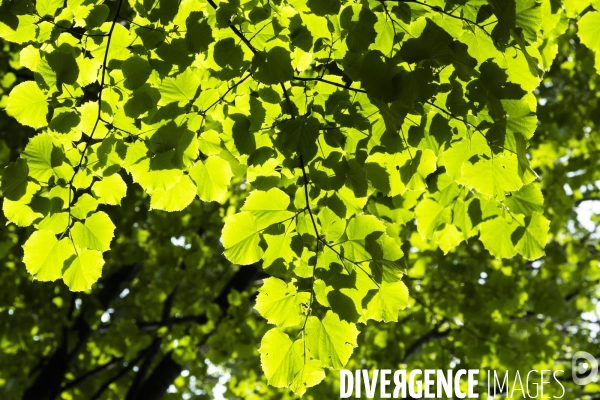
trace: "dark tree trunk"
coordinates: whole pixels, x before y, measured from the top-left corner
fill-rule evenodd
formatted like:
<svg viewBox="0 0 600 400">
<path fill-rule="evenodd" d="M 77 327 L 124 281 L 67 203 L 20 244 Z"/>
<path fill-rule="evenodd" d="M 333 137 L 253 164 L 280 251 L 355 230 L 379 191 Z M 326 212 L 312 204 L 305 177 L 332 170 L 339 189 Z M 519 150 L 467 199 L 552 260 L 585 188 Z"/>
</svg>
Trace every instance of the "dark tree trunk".
<svg viewBox="0 0 600 400">
<path fill-rule="evenodd" d="M 78 337 L 78 341 L 74 349 L 69 352 L 67 339 L 68 330 L 65 331 L 62 343 L 56 350 L 45 365 L 41 369 L 34 382 L 25 392 L 23 396 L 23 400 L 52 400 L 59 396 L 63 380 L 69 368 L 72 361 L 91 335 L 92 331 L 85 317 L 85 310 L 81 311 L 71 330 L 76 332 Z M 140 269 L 140 265 L 127 265 L 122 267 L 117 271 L 102 282 L 102 288 L 97 296 L 103 310 L 106 310 L 111 302 L 120 295 L 122 285 L 132 281 Z"/>
</svg>

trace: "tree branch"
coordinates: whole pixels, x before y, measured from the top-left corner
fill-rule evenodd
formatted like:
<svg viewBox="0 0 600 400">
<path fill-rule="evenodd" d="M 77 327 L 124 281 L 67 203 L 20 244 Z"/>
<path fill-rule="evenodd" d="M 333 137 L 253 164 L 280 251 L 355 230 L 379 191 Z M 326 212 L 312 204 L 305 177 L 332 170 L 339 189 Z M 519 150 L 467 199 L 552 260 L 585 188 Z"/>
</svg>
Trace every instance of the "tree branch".
<svg viewBox="0 0 600 400">
<path fill-rule="evenodd" d="M 249 73 L 239 81 L 233 85 L 218 99 L 208 107 L 204 110 L 199 113 L 204 114 L 221 101 L 234 89 L 249 78 L 252 75 Z"/>
<path fill-rule="evenodd" d="M 123 361 L 123 357 L 118 357 L 120 358 L 115 358 L 108 362 L 99 366 L 92 370 L 82 375 L 70 382 L 65 385 L 61 388 L 61 392 L 63 392 L 71 389 L 86 381 L 97 374 L 110 369 L 117 365 L 119 363 Z"/>
<path fill-rule="evenodd" d="M 91 400 L 95 400 L 99 398 L 102 394 L 110 385 L 118 380 L 130 371 L 146 354 L 152 347 L 154 344 L 153 342 L 149 347 L 139 352 L 137 356 L 129 363 L 117 374 L 109 379 L 99 387 L 99 388 L 91 398 Z"/>
<path fill-rule="evenodd" d="M 303 159 L 303 155 L 300 155 L 300 162 L 303 176 L 304 184 L 304 188 L 306 204 L 306 208 L 309 213 L 317 240 L 316 244 L 315 257 L 315 262 L 314 262 L 311 280 L 311 295 L 309 305 L 309 309 L 306 316 L 302 330 L 304 331 L 308 318 L 312 311 L 312 305 L 315 297 L 314 291 L 315 273 L 318 260 L 319 247 L 319 243 L 322 239 L 318 232 L 317 226 L 310 206 L 310 200 L 308 190 L 308 181 L 304 163 Z"/>
<path fill-rule="evenodd" d="M 294 76 L 293 80 L 306 81 L 317 81 L 329 84 L 340 88 L 345 89 L 359 93 L 367 93 L 364 89 L 356 88 L 349 87 L 336 82 L 330 81 L 326 79 L 320 77 L 308 78 Z"/>
<path fill-rule="evenodd" d="M 424 347 L 427 344 L 433 341 L 445 338 L 451 333 L 458 330 L 452 329 L 448 329 L 444 331 L 440 331 L 440 324 L 438 324 L 429 332 L 420 338 L 416 341 L 407 349 L 401 363 L 405 363 Z"/>
<path fill-rule="evenodd" d="M 126 396 L 126 400 L 133 400 L 137 397 L 141 389 L 147 374 L 160 350 L 162 341 L 162 337 L 156 336 L 149 350 L 144 357 L 144 360 L 131 385 Z M 177 291 L 179 285 L 176 285 L 164 302 L 161 319 L 161 323 L 164 324 L 170 317 L 172 308 Z"/>
<path fill-rule="evenodd" d="M 171 384 L 180 374 L 184 367 L 175 361 L 172 356 L 172 352 L 168 352 L 161 360 L 139 389 L 136 396 L 131 400 L 158 400 L 162 398 Z M 229 307 L 228 295 L 232 290 L 243 291 L 255 282 L 255 279 L 261 275 L 256 265 L 248 265 L 246 266 L 241 266 L 214 301 L 219 307 L 224 315 Z M 199 316 L 197 321 L 203 321 L 208 322 L 208 317 Z"/>
<path fill-rule="evenodd" d="M 483 26 L 472 20 L 459 16 L 455 15 L 444 10 L 441 7 L 432 5 L 416 0 L 379 0 L 382 4 L 385 2 L 408 3 L 412 3 L 420 5 L 431 9 L 442 14 L 447 16 L 464 22 L 470 25 L 476 26 L 484 32 L 491 38 L 491 34 L 485 30 Z"/>
<path fill-rule="evenodd" d="M 577 289 L 565 296 L 565 302 L 569 302 L 570 301 L 579 295 L 582 290 L 590 286 L 595 286 L 599 284 L 600 283 L 600 279 L 597 279 L 597 280 L 589 282 L 583 282 Z"/>
<path fill-rule="evenodd" d="M 86 309 L 82 309 L 79 315 L 72 326 L 71 330 L 77 333 L 78 341 L 73 350 L 68 353 L 68 347 L 61 345 L 50 357 L 47 362 L 40 371 L 36 379 L 26 390 L 23 396 L 23 400 L 51 400 L 57 397 L 61 390 L 63 379 L 70 367 L 71 363 L 87 341 L 93 332 L 86 319 Z M 121 286 L 124 282 L 133 280 L 140 268 L 139 263 L 133 266 L 129 265 L 122 266 L 118 271 L 101 281 L 101 288 L 97 296 L 103 310 L 106 310 L 111 302 L 119 295 Z"/>
</svg>

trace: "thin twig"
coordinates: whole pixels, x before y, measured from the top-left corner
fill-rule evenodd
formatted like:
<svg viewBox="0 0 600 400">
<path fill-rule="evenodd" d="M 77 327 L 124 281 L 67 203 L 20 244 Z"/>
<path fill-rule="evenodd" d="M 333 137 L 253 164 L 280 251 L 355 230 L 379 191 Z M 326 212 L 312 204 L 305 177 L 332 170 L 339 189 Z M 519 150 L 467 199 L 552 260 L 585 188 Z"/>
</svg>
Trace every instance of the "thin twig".
<svg viewBox="0 0 600 400">
<path fill-rule="evenodd" d="M 476 22 L 466 18 L 459 16 L 455 15 L 444 10 L 441 7 L 432 5 L 416 0 L 379 0 L 382 4 L 385 2 L 408 3 L 412 3 L 420 5 L 431 9 L 449 17 L 462 21 L 470 25 L 476 26 L 483 31 L 487 35 L 491 38 L 491 34 L 484 29 L 481 25 Z"/>
<path fill-rule="evenodd" d="M 100 387 L 90 399 L 91 400 L 95 400 L 100 398 L 103 393 L 110 385 L 118 380 L 128 373 L 146 354 L 152 348 L 153 344 L 150 345 L 150 346 L 142 351 L 117 374 L 109 379 L 103 384 Z"/>
<path fill-rule="evenodd" d="M 71 34 L 89 37 L 105 37 L 108 35 L 106 34 L 89 34 L 75 31 L 72 27 L 66 27 L 62 26 L 47 18 L 45 18 L 36 13 L 31 13 L 30 15 L 38 16 L 41 19 L 35 22 L 36 25 L 42 22 L 48 22 L 58 28 L 62 29 L 66 32 L 73 33 Z"/>
<path fill-rule="evenodd" d="M 354 88 L 340 84 L 336 82 L 330 81 L 329 80 L 318 77 L 311 78 L 307 78 L 294 76 L 295 81 L 296 80 L 303 81 L 318 81 L 326 83 L 335 86 L 352 91 L 360 93 L 367 93 L 364 89 L 356 88 Z"/>
<path fill-rule="evenodd" d="M 302 331 L 304 331 L 308 318 L 312 311 L 312 306 L 314 299 L 314 291 L 315 273 L 318 260 L 319 243 L 322 239 L 318 232 L 317 226 L 310 206 L 310 200 L 308 190 L 308 181 L 305 167 L 303 157 L 303 155 L 300 155 L 300 163 L 302 171 L 304 184 L 304 188 L 306 203 L 306 209 L 309 213 L 314 230 L 316 238 L 317 238 L 315 260 L 311 280 L 311 295 L 310 300 L 309 307 Z"/>
<path fill-rule="evenodd" d="M 99 366 L 92 370 L 87 372 L 70 382 L 66 384 L 61 388 L 61 392 L 69 390 L 85 381 L 89 379 L 93 376 L 103 371 L 111 368 L 118 363 L 123 361 L 123 357 L 118 357 L 120 358 L 115 358 L 106 363 Z"/>
<path fill-rule="evenodd" d="M 69 219 L 69 227 L 70 227 L 72 219 L 71 209 L 73 186 L 74 179 L 82 165 L 86 152 L 90 145 L 98 125 L 101 120 L 102 94 L 104 88 L 108 57 L 112 35 L 119 15 L 123 0 L 119 0 L 118 6 L 109 31 L 107 35 L 107 42 L 102 67 L 102 73 L 98 99 L 98 110 L 97 117 L 92 130 L 81 154 L 81 157 L 69 182 L 69 203 L 68 207 Z"/>
<path fill-rule="evenodd" d="M 230 87 L 221 97 L 208 107 L 205 110 L 201 111 L 201 114 L 204 114 L 221 101 L 234 89 L 249 78 L 252 75 L 249 73 L 239 81 Z"/>
</svg>

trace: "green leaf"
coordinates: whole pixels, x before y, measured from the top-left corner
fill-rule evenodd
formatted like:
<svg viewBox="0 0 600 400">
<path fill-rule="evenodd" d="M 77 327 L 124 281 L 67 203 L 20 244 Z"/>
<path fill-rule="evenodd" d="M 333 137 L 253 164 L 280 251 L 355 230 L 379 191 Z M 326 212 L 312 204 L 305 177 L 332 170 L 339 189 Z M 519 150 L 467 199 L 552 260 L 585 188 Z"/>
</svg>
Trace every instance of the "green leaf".
<svg viewBox="0 0 600 400">
<path fill-rule="evenodd" d="M 198 53 L 202 51 L 206 51 L 208 47 L 214 40 L 211 27 L 208 23 L 206 19 L 201 19 L 203 15 L 201 12 L 191 12 L 186 21 L 186 34 L 185 32 L 186 43 L 188 50 L 193 53 Z"/>
<path fill-rule="evenodd" d="M 307 310 L 311 297 L 310 293 L 306 292 L 302 292 L 298 293 L 296 287 L 293 282 L 288 284 L 277 278 L 268 278 L 263 281 L 263 285 L 259 290 L 259 295 L 257 296 L 255 308 L 268 322 L 283 328 L 301 324 L 306 318 L 305 314 Z"/>
<path fill-rule="evenodd" d="M 435 237 L 436 241 L 444 253 L 445 254 L 459 245 L 463 241 L 464 237 L 461 231 L 454 225 L 448 224 L 443 227 L 443 229 L 439 230 L 435 233 Z"/>
<path fill-rule="evenodd" d="M 152 71 L 152 69 L 148 61 L 136 55 L 124 61 L 121 67 L 125 80 L 123 84 L 127 89 L 134 90 L 146 83 Z"/>
<path fill-rule="evenodd" d="M 104 252 L 110 249 L 110 243 L 114 234 L 115 226 L 107 214 L 103 212 L 96 212 L 86 219 L 85 223 L 77 222 L 74 225 L 71 230 L 72 238 L 76 246 L 87 249 L 96 250 Z"/>
<path fill-rule="evenodd" d="M 378 100 L 386 102 L 391 102 L 397 99 L 400 94 L 399 80 L 397 76 L 402 70 L 398 68 L 392 60 L 386 57 L 378 50 L 367 52 L 361 65 L 360 74 L 361 86 L 366 90 L 369 95 Z"/>
<path fill-rule="evenodd" d="M 189 171 L 190 176 L 197 185 L 198 196 L 204 201 L 212 201 L 223 202 L 225 196 L 233 174 L 229 163 L 221 158 L 216 156 L 209 156 L 205 162 L 199 161 Z"/>
<path fill-rule="evenodd" d="M 54 233 L 49 231 L 39 230 L 32 234 L 23 246 L 24 255 L 23 260 L 28 272 L 34 276 L 37 280 L 44 281 L 53 281 L 62 277 L 62 273 L 63 264 L 73 253 L 72 246 L 68 238 L 64 238 L 58 241 Z"/>
<path fill-rule="evenodd" d="M 127 48 L 131 46 L 132 41 L 129 30 L 121 24 L 115 24 L 110 39 L 110 44 L 108 52 L 108 60 L 125 60 L 130 57 L 131 51 Z M 89 41 L 87 43 L 88 47 L 91 51 L 92 56 L 96 59 L 102 62 L 105 56 L 107 47 L 109 42 L 108 37 L 102 37 L 101 40 Z M 81 20 L 81 25 L 85 24 L 85 20 Z M 88 16 L 90 14 L 86 14 L 84 18 Z M 107 27 L 108 23 L 103 26 Z"/>
<path fill-rule="evenodd" d="M 437 159 L 434 152 L 429 149 L 424 150 L 408 149 L 402 152 L 391 155 L 379 153 L 374 153 L 367 158 L 367 163 L 365 166 L 369 179 L 374 186 L 385 194 L 391 196 L 403 194 L 408 190 L 421 190 L 426 188 L 425 178 L 437 169 L 436 163 Z"/>
<path fill-rule="evenodd" d="M 370 265 L 376 280 L 380 281 L 393 282 L 397 281 L 397 272 L 405 270 L 400 260 L 404 254 L 398 242 L 388 235 L 384 233 L 375 240 L 371 237 L 367 239 L 367 250 L 372 258 Z"/>
<path fill-rule="evenodd" d="M 350 323 L 340 320 L 339 316 L 328 310 L 325 316 L 322 320 L 314 316 L 309 317 L 306 327 L 306 343 L 311 355 L 320 361 L 322 367 L 338 369 L 343 368 L 346 364 L 357 345 L 357 337 L 359 332 L 355 324 Z"/>
<path fill-rule="evenodd" d="M 19 60 L 22 67 L 25 67 L 33 71 L 36 70 L 41 60 L 41 54 L 40 50 L 31 45 L 29 45 L 21 50 L 19 54 Z"/>
<path fill-rule="evenodd" d="M 331 15 L 335 15 L 339 13 L 341 5 L 341 0 L 308 0 L 306 3 L 309 8 L 310 8 L 311 12 L 319 16 Z"/>
<path fill-rule="evenodd" d="M 93 176 L 91 172 L 87 169 L 81 169 L 76 172 L 76 173 L 73 180 L 73 187 L 76 189 L 85 189 L 89 187 L 92 183 L 93 181 Z"/>
<path fill-rule="evenodd" d="M 100 204 L 119 205 L 126 194 L 127 186 L 122 177 L 118 174 L 114 174 L 102 178 L 102 180 L 95 182 L 92 187 L 92 192 Z"/>
<path fill-rule="evenodd" d="M 78 66 L 74 57 L 70 54 L 65 54 L 58 51 L 53 52 L 44 54 L 36 68 L 36 72 L 41 76 L 46 86 L 51 88 L 49 92 L 51 94 L 55 86 L 59 91 L 65 83 L 70 85 L 76 82 L 79 73 Z"/>
<path fill-rule="evenodd" d="M 348 49 L 352 52 L 361 52 L 367 50 L 370 44 L 375 41 L 377 34 L 375 30 L 375 25 L 377 21 L 377 16 L 370 10 L 368 6 L 361 6 L 357 4 L 345 8 L 340 15 L 340 24 L 342 28 L 348 31 L 346 42 Z"/>
<path fill-rule="evenodd" d="M 98 106 L 97 101 L 94 102 L 90 101 L 83 104 L 77 108 L 80 118 L 80 122 L 77 128 L 81 132 L 89 137 L 93 131 L 95 137 L 105 137 L 108 132 L 107 127 L 103 124 L 96 124 L 98 117 Z M 107 119 L 109 118 L 105 113 L 100 116 Z M 96 129 L 94 130 L 94 126 Z"/>
<path fill-rule="evenodd" d="M 105 22 L 109 15 L 111 9 L 107 5 L 103 4 L 97 4 L 93 6 L 93 7 L 85 18 L 85 26 L 89 29 L 99 27 Z"/>
<path fill-rule="evenodd" d="M 478 203 L 479 202 L 472 199 L 465 201 L 459 198 L 454 202 L 452 210 L 452 224 L 460 230 L 462 237 L 465 240 L 471 237 L 477 233 L 477 224 L 481 221 L 474 221 L 472 216 Z"/>
<path fill-rule="evenodd" d="M 596 55 L 596 70 L 599 70 L 600 66 L 598 53 L 600 53 L 600 12 L 596 11 L 592 11 L 586 13 L 578 22 L 578 35 L 582 43 L 592 50 Z"/>
<path fill-rule="evenodd" d="M 497 258 L 509 258 L 515 256 L 517 253 L 512 240 L 512 233 L 520 226 L 516 220 L 508 221 L 502 217 L 496 217 L 482 223 L 480 229 L 480 239 L 488 251 Z"/>
<path fill-rule="evenodd" d="M 69 223 L 69 214 L 66 212 L 60 212 L 58 213 L 50 214 L 43 219 L 38 225 L 38 230 L 45 230 L 50 231 L 56 234 L 61 234 L 67 230 Z"/>
<path fill-rule="evenodd" d="M 302 365 L 299 373 L 295 377 L 290 386 L 291 390 L 298 395 L 301 396 L 305 393 L 307 388 L 315 386 L 321 382 L 325 377 L 325 373 L 316 360 L 311 360 Z M 294 345 L 297 350 L 301 346 L 299 345 Z"/>
<path fill-rule="evenodd" d="M 229 68 L 235 71 L 239 70 L 242 66 L 244 61 L 244 53 L 240 44 L 236 44 L 236 41 L 232 38 L 225 38 L 217 42 L 214 47 L 214 60 L 217 65 L 222 68 Z"/>
<path fill-rule="evenodd" d="M 384 232 L 385 228 L 384 224 L 374 216 L 370 215 L 358 215 L 350 220 L 346 229 L 347 241 L 342 244 L 347 258 L 355 262 L 360 262 L 370 260 L 372 256 L 365 247 L 365 240 L 368 235 L 377 232 Z"/>
<path fill-rule="evenodd" d="M 273 188 L 266 192 L 257 190 L 251 192 L 241 209 L 243 211 L 250 211 L 256 218 L 257 230 L 262 230 L 272 225 L 289 219 L 295 214 L 290 211 L 286 211 L 290 202 L 289 196 L 279 188 Z"/>
<path fill-rule="evenodd" d="M 80 219 L 86 219 L 89 214 L 97 209 L 99 202 L 95 198 L 85 192 L 84 194 L 82 194 L 71 208 L 71 213 L 75 218 Z"/>
<path fill-rule="evenodd" d="M 526 151 L 527 143 L 524 137 L 519 134 L 515 134 L 515 148 L 518 161 L 518 174 L 523 183 L 524 184 L 528 184 L 534 181 L 538 176 L 535 172 L 531 167 L 529 161 Z"/>
<path fill-rule="evenodd" d="M 79 69 L 79 73 L 77 82 L 80 86 L 84 87 L 97 81 L 98 77 L 98 72 L 102 64 L 97 59 L 83 57 L 79 57 L 77 60 L 77 64 Z"/>
<path fill-rule="evenodd" d="M 305 393 L 307 387 L 312 387 L 319 383 L 324 379 L 325 375 L 317 360 L 308 360 L 305 364 L 304 355 L 304 345 L 303 341 L 299 340 L 292 342 L 288 335 L 278 328 L 270 329 L 263 337 L 259 351 L 261 358 L 261 364 L 266 377 L 270 385 L 277 387 L 290 387 L 296 394 L 301 395 Z"/>
<path fill-rule="evenodd" d="M 333 243 L 338 241 L 342 236 L 345 230 L 345 222 L 332 211 L 327 207 L 325 207 L 319 212 L 318 217 L 319 223 L 322 229 L 322 235 L 329 243 Z"/>
<path fill-rule="evenodd" d="M 40 188 L 40 186 L 30 182 L 27 187 L 25 195 L 21 197 L 18 201 L 13 201 L 5 197 L 3 203 L 3 211 L 8 221 L 22 227 L 29 226 L 36 220 L 44 216 L 42 213 L 35 211 L 31 208 L 30 203 L 33 198 L 34 194 L 36 194 Z"/>
<path fill-rule="evenodd" d="M 2 195 L 6 198 L 13 201 L 17 201 L 23 197 L 27 191 L 28 183 L 27 178 L 29 173 L 29 169 L 27 163 L 24 159 L 19 158 L 14 162 L 5 167 L 2 175 L 2 179 L 0 188 L 2 191 Z"/>
<path fill-rule="evenodd" d="M 303 341 L 299 340 L 292 342 L 290 337 L 277 328 L 273 328 L 264 335 L 259 349 L 260 357 L 260 362 L 270 385 L 277 387 L 288 387 L 293 390 L 296 394 L 301 395 L 305 393 L 307 387 L 315 386 L 325 378 L 325 373 L 316 360 L 310 360 L 305 363 L 304 354 L 304 345 Z"/>
<path fill-rule="evenodd" d="M 455 142 L 444 152 L 440 158 L 440 164 L 446 168 L 446 172 L 459 184 L 466 184 L 466 179 L 464 179 L 462 170 L 463 164 L 466 164 L 468 160 L 478 157 L 482 154 L 489 152 L 489 148 L 483 135 L 476 134 Z"/>
<path fill-rule="evenodd" d="M 427 24 L 424 30 L 418 38 L 412 38 L 407 40 L 401 48 L 400 55 L 405 62 L 412 63 L 417 63 L 426 60 L 430 62 L 432 66 L 437 67 L 443 66 L 452 63 L 455 57 L 449 46 L 453 38 L 443 29 L 430 20 L 427 20 Z"/>
<path fill-rule="evenodd" d="M 257 262 L 263 257 L 263 250 L 259 247 L 260 237 L 258 233 L 257 221 L 255 216 L 250 212 L 242 212 L 225 218 L 225 222 L 222 234 L 222 242 L 225 249 L 224 254 L 228 260 L 234 263 L 242 265 L 249 265 Z"/>
<path fill-rule="evenodd" d="M 365 315 L 367 319 L 372 319 L 378 321 L 398 321 L 399 311 L 408 306 L 409 290 L 402 281 L 388 282 L 383 281 L 377 288 L 370 291 L 368 297 L 370 297 Z"/>
<path fill-rule="evenodd" d="M 176 102 L 179 106 L 183 106 L 189 103 L 191 103 L 200 85 L 200 80 L 196 75 L 194 70 L 190 69 L 186 69 L 183 73 L 179 74 L 174 78 L 170 77 L 164 79 L 159 88 L 161 96 L 160 102 L 164 105 Z"/>
<path fill-rule="evenodd" d="M 51 136 L 47 134 L 39 134 L 30 140 L 25 149 L 22 156 L 27 162 L 29 169 L 30 176 L 41 182 L 48 182 L 52 176 L 57 175 L 54 168 L 58 167 L 63 163 L 64 153 L 58 148 L 54 144 Z"/>
<path fill-rule="evenodd" d="M 346 232 L 349 241 L 359 241 L 363 240 L 370 234 L 374 232 L 384 232 L 385 228 L 384 224 L 374 216 L 370 215 L 359 215 L 350 220 L 347 227 Z"/>
<path fill-rule="evenodd" d="M 47 126 L 47 121 L 46 116 L 48 112 L 48 105 L 46 96 L 34 81 L 30 81 L 19 83 L 10 93 L 6 107 L 7 114 L 14 117 L 20 123 L 31 127 L 37 129 Z"/>
<path fill-rule="evenodd" d="M 9 42 L 21 44 L 34 40 L 35 40 L 38 33 L 38 29 L 39 17 L 32 15 L 15 15 L 9 11 L 9 3 L 5 2 L 2 11 L 3 15 L 8 13 L 8 19 L 0 22 L 0 37 Z"/>
<path fill-rule="evenodd" d="M 509 133 L 521 133 L 525 138 L 530 139 L 533 135 L 537 127 L 537 118 L 534 112 L 531 111 L 527 103 L 523 101 L 507 100 L 502 100 L 502 106 L 506 114 L 506 128 Z"/>
<path fill-rule="evenodd" d="M 282 229 L 283 233 L 274 235 L 264 233 L 264 239 L 267 245 L 263 258 L 263 268 L 266 269 L 279 259 L 283 260 L 286 264 L 291 262 L 294 258 L 295 254 L 292 249 L 292 239 L 295 235 L 295 233 L 291 232 L 294 224 L 292 220 L 291 225 L 287 224 L 286 228 Z"/>
<path fill-rule="evenodd" d="M 522 0 L 516 3 L 516 26 L 517 26 L 523 29 L 523 34 L 528 41 L 534 41 L 537 39 L 538 33 L 542 23 L 542 16 L 541 3 L 535 0 Z"/>
<path fill-rule="evenodd" d="M 413 154 L 408 154 L 408 159 L 404 165 L 400 167 L 400 171 L 401 181 L 405 184 L 407 189 L 412 190 L 421 190 L 426 188 L 425 178 L 437 169 L 436 163 L 437 159 L 434 152 L 426 148 L 424 151 L 418 150 Z"/>
<path fill-rule="evenodd" d="M 504 199 L 506 193 L 520 189 L 523 185 L 518 173 L 518 161 L 517 156 L 512 153 L 504 152 L 481 157 L 475 163 L 465 162 L 462 167 L 462 175 L 467 180 L 468 184 L 481 193 L 495 197 L 498 201 Z"/>
<path fill-rule="evenodd" d="M 253 57 L 252 66 L 256 71 L 254 74 L 254 78 L 260 82 L 269 85 L 273 85 L 285 82 L 293 79 L 294 71 L 291 64 L 291 59 L 289 51 L 279 46 L 275 46 L 269 50 L 266 54 L 262 53 L 258 53 Z"/>
<path fill-rule="evenodd" d="M 66 269 L 63 275 L 63 280 L 71 291 L 81 291 L 90 290 L 93 283 L 95 283 L 100 277 L 102 272 L 102 268 L 104 264 L 104 260 L 101 252 L 82 248 L 74 258 L 69 260 L 67 263 Z"/>
<path fill-rule="evenodd" d="M 317 150 L 316 141 L 319 135 L 319 123 L 317 119 L 313 117 L 307 118 L 296 118 L 288 121 L 280 125 L 280 132 L 278 133 L 276 143 L 279 149 L 285 154 L 292 154 L 303 155 L 305 162 L 313 158 L 316 154 Z"/>
<path fill-rule="evenodd" d="M 146 190 L 150 192 L 158 189 L 167 190 L 174 186 L 183 177 L 183 171 L 175 167 L 171 161 L 173 153 L 169 152 L 156 155 L 152 158 L 148 149 L 143 142 L 139 141 L 128 147 L 124 166 L 131 174 L 134 181 L 138 183 Z"/>
<path fill-rule="evenodd" d="M 509 209 L 514 212 L 530 216 L 535 212 L 542 212 L 544 200 L 542 193 L 538 185 L 534 183 L 524 186 L 516 192 L 513 192 L 511 196 L 507 197 L 504 202 Z"/>
<path fill-rule="evenodd" d="M 433 239 L 435 234 L 439 227 L 451 222 L 452 214 L 451 210 L 443 207 L 434 200 L 426 198 L 421 201 L 417 206 L 415 210 L 415 213 L 417 225 L 417 229 L 423 238 Z"/>
<path fill-rule="evenodd" d="M 534 260 L 544 256 L 544 249 L 548 240 L 548 234 L 550 223 L 540 212 L 534 212 L 531 217 L 525 217 L 525 226 L 520 226 L 515 233 L 517 236 L 521 236 L 518 240 L 515 249 L 527 259 Z"/>
<path fill-rule="evenodd" d="M 150 209 L 157 209 L 171 212 L 183 210 L 193 201 L 198 190 L 188 175 L 184 175 L 174 186 L 166 190 L 162 189 L 158 189 L 152 192 L 151 195 Z"/>
<path fill-rule="evenodd" d="M 63 0 L 40 0 L 36 2 L 36 9 L 39 15 L 43 17 L 47 15 L 51 16 L 55 15 L 57 10 L 62 7 L 64 3 Z"/>
<path fill-rule="evenodd" d="M 592 11 L 585 14 L 578 22 L 578 34 L 580 38 L 582 43 L 592 50 L 596 51 L 600 50 L 600 30 L 599 26 L 600 20 L 600 12 L 596 11 Z"/>
</svg>

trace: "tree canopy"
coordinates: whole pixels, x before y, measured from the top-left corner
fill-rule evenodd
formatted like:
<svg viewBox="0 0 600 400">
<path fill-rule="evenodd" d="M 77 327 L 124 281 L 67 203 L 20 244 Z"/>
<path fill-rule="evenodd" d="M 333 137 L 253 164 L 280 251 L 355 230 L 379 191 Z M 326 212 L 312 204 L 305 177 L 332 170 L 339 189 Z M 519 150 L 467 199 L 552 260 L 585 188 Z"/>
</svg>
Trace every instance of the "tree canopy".
<svg viewBox="0 0 600 400">
<path fill-rule="evenodd" d="M 330 398 L 339 396 L 339 369 L 410 368 L 433 369 L 564 370 L 565 399 L 598 398 L 600 384 L 576 385 L 569 381 L 572 354 L 581 350 L 598 355 L 599 236 L 596 231 L 597 215 L 585 222 L 582 209 L 600 201 L 598 70 L 600 66 L 600 2 L 595 0 L 232 0 L 228 1 L 166 0 L 0 0 L 0 151 L 3 228 L 0 232 L 3 289 L 0 295 L 0 393 L 7 399 L 109 399 L 212 398 L 216 386 L 230 399 Z"/>
</svg>

